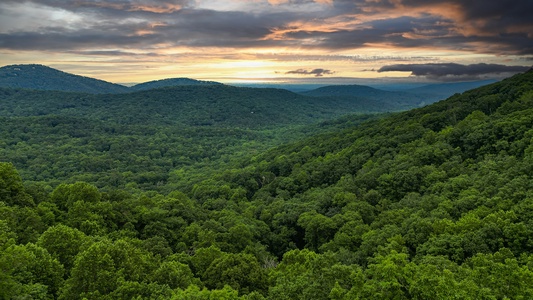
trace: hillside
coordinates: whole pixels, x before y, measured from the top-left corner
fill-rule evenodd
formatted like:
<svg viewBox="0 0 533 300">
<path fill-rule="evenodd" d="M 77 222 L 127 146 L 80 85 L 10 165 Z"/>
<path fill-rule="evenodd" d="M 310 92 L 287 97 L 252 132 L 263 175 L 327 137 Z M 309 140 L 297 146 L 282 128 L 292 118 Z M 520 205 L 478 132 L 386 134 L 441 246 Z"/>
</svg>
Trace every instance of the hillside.
<svg viewBox="0 0 533 300">
<path fill-rule="evenodd" d="M 400 111 L 423 106 L 442 99 L 452 91 L 463 91 L 476 84 L 470 83 L 460 83 L 448 85 L 432 85 L 406 91 L 387 91 L 359 85 L 340 85 L 321 87 L 310 91 L 300 92 L 301 95 L 321 98 L 320 101 L 305 100 L 313 105 L 320 105 L 320 114 L 324 113 L 323 109 L 331 111 L 336 109 L 326 105 L 339 106 L 348 112 L 356 111 L 362 113 L 385 112 Z M 188 78 L 173 78 L 151 81 L 128 87 L 107 82 L 100 80 L 67 73 L 41 65 L 13 65 L 0 68 L 0 88 L 22 89 L 28 89 L 46 91 L 61 91 L 96 94 L 111 94 L 132 93 L 162 88 L 175 88 L 191 86 L 205 87 L 223 85 L 217 82 L 196 80 Z M 266 92 L 266 99 L 272 94 L 273 88 L 261 88 L 257 93 L 249 92 L 252 99 L 260 93 Z M 287 94 L 279 96 L 293 98 L 296 96 Z M 326 117 L 334 116 L 335 114 L 326 113 Z M 195 96 L 205 97 L 199 92 Z M 241 92 L 246 89 L 242 87 L 237 91 Z M 218 90 L 210 91 L 206 92 L 221 92 Z M 162 97 L 159 91 L 157 97 Z"/>
<path fill-rule="evenodd" d="M 0 163 L 0 292 L 1 298 L 23 297 L 69 299 L 311 299 L 525 299 L 533 298 L 533 70 L 417 109 L 362 122 L 361 116 L 347 116 L 320 124 L 335 128 L 265 151 L 253 152 L 253 142 L 267 136 L 256 131 L 210 126 L 141 125 L 112 123 L 96 114 L 81 116 L 6 116 L 2 121 L 9 129 L 0 140 L 0 156 L 16 148 L 17 160 Z M 30 160 L 37 176 L 76 172 L 76 181 L 25 181 L 14 166 Z M 62 143 L 55 164 L 26 149 L 48 151 L 60 139 Z M 226 163 L 216 170 L 208 168 L 216 159 L 203 153 L 222 151 Z M 179 161 L 201 160 L 206 168 L 192 172 Z M 241 93 L 241 97 L 265 95 L 266 90 L 229 90 L 230 94 Z M 110 166 L 105 177 L 87 176 L 86 171 Z M 96 187 L 102 182 L 78 182 L 86 179 L 110 182 L 103 190 Z M 123 164 L 137 164 L 138 169 L 125 171 Z M 137 187 L 145 182 L 153 182 L 143 190 Z M 197 139 L 211 143 L 198 144 Z M 204 89 L 227 88 L 211 86 Z"/>
<path fill-rule="evenodd" d="M 302 96 L 285 90 L 271 89 L 241 88 L 223 85 L 199 85 L 197 86 L 177 86 L 125 94 L 92 95 L 46 91 L 36 91 L 9 89 L 0 89 L 0 116 L 40 116 L 44 115 L 73 116 L 116 122 L 122 124 L 178 124 L 194 126 L 226 126 L 245 128 L 261 128 L 313 123 L 351 113 L 373 113 L 394 110 L 386 105 L 369 105 L 355 101 L 338 99 L 326 99 Z"/>
<path fill-rule="evenodd" d="M 196 85 L 221 85 L 221 83 L 209 81 L 204 81 L 185 78 L 173 78 L 151 81 L 142 83 L 129 87 L 111 83 L 105 81 L 83 76 L 76 75 L 60 71 L 46 66 L 32 64 L 30 65 L 13 65 L 5 66 L 0 68 L 0 87 L 7 88 L 19 88 L 50 91 L 61 91 L 85 93 L 96 94 L 111 94 L 124 93 L 147 90 L 164 87 Z"/>
<path fill-rule="evenodd" d="M 361 115 L 363 109 L 369 109 L 353 103 L 324 102 L 320 99 L 302 96 L 284 90 L 243 88 L 221 85 L 207 86 L 183 86 L 162 88 L 134 93 L 97 95 L 51 91 L 38 91 L 15 89 L 0 89 L 0 142 L 0 161 L 11 161 L 19 168 L 22 175 L 28 180 L 46 182 L 52 186 L 66 180 L 73 182 L 80 180 L 91 182 L 101 188 L 124 187 L 128 182 L 143 190 L 150 189 L 162 190 L 170 177 L 169 172 L 186 167 L 190 179 L 196 174 L 198 178 L 205 178 L 205 173 L 221 168 L 229 161 L 245 155 L 252 155 L 284 142 L 291 141 L 312 133 L 328 131 L 342 125 L 334 122 L 320 123 L 334 117 L 357 111 L 360 116 L 351 119 L 357 123 L 372 116 Z M 189 180 L 183 180 L 178 185 L 186 186 Z"/>
<path fill-rule="evenodd" d="M 493 83 L 497 80 L 484 80 L 482 81 L 463 82 L 445 83 L 430 84 L 419 87 L 404 90 L 402 91 L 419 95 L 422 94 L 434 95 L 440 97 L 444 99 L 449 97 L 456 93 L 462 93 L 468 90 Z"/>
<path fill-rule="evenodd" d="M 140 91 L 147 90 L 164 87 L 180 86 L 187 85 L 220 85 L 221 83 L 210 81 L 205 81 L 197 80 L 186 78 L 170 78 L 168 79 L 156 80 L 138 84 L 131 87 L 130 86 L 130 90 L 135 91 Z"/>
<path fill-rule="evenodd" d="M 0 87 L 32 89 L 37 90 L 50 90 L 59 91 L 78 92 L 98 94 L 109 93 L 120 93 L 129 91 L 127 87 L 92 78 L 70 74 L 51 68 L 41 65 L 12 65 L 0 67 Z"/>
<path fill-rule="evenodd" d="M 420 93 L 418 94 L 399 91 L 392 92 L 361 85 L 333 85 L 318 88 L 310 91 L 302 92 L 303 95 L 317 97 L 339 98 L 350 99 L 356 99 L 370 103 L 381 103 L 386 106 L 393 107 L 395 111 L 409 109 L 423 106 L 443 99 L 438 96 L 428 93 Z"/>
</svg>

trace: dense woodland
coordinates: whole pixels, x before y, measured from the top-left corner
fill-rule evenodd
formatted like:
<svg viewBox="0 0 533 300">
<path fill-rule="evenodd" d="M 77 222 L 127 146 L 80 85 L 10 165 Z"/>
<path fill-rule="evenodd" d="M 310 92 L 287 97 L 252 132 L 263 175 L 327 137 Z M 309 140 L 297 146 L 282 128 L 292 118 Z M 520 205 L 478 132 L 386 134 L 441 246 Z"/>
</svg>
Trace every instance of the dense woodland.
<svg viewBox="0 0 533 300">
<path fill-rule="evenodd" d="M 532 299 L 533 291 L 533 70 L 450 98 L 422 108 L 386 115 L 353 115 L 327 121 L 333 114 L 312 120 L 301 114 L 294 124 L 282 114 L 261 119 L 266 123 L 235 117 L 218 120 L 215 115 L 178 118 L 179 105 L 165 110 L 169 102 L 159 101 L 155 94 L 178 93 L 174 88 L 135 93 L 131 105 L 126 105 L 128 95 L 114 97 L 1 89 L 0 208 L 0 299 L 11 299 Z M 200 87 L 196 95 L 203 95 L 206 88 L 227 93 L 255 93 L 226 87 Z M 151 99 L 145 107 L 146 117 L 134 109 L 142 99 Z M 277 90 L 272 99 L 289 95 Z M 40 98 L 42 105 L 27 107 Z"/>
</svg>

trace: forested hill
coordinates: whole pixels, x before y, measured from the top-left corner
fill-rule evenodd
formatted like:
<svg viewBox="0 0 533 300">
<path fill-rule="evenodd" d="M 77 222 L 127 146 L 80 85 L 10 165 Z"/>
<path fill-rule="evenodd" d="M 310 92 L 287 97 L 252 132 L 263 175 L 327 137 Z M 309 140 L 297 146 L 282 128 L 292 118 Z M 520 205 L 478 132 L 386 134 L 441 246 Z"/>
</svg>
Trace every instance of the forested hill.
<svg viewBox="0 0 533 300">
<path fill-rule="evenodd" d="M 177 86 L 200 85 L 221 85 L 221 83 L 210 81 L 204 81 L 185 78 L 173 78 L 151 81 L 128 87 L 88 77 L 76 75 L 57 70 L 46 66 L 33 64 L 26 65 L 13 65 L 5 66 L 0 68 L 0 87 L 9 88 L 20 88 L 36 90 L 55 91 L 61 91 L 96 94 L 110 94 L 125 93 L 146 90 L 164 87 Z"/>
<path fill-rule="evenodd" d="M 186 78 L 169 78 L 171 79 L 166 79 L 151 81 L 143 83 L 138 84 L 129 88 L 133 91 L 149 90 L 156 88 L 176 86 L 187 85 L 221 85 L 221 83 L 212 81 L 205 81 L 197 80 Z"/>
<path fill-rule="evenodd" d="M 130 91 L 127 87 L 92 78 L 67 73 L 42 65 L 31 64 L 27 65 L 15 65 L 5 66 L 0 68 L 0 87 L 21 88 L 39 90 L 51 90 L 75 92 L 80 92 L 96 94 L 111 93 L 121 93 Z"/>
<path fill-rule="evenodd" d="M 194 126 L 222 126 L 260 128 L 293 124 L 309 124 L 351 113 L 383 112 L 397 110 L 398 107 L 377 102 L 359 101 L 352 99 L 326 99 L 302 96 L 285 90 L 273 89 L 244 88 L 222 85 L 198 85 L 196 86 L 177 86 L 125 94 L 115 94 L 97 95 L 13 89 L 0 89 L 0 116 L 35 116 L 52 115 L 89 118 L 97 120 L 106 120 L 122 124 L 182 124 Z"/>
<path fill-rule="evenodd" d="M 439 96 L 444 99 L 456 93 L 461 93 L 465 91 L 496 82 L 496 80 L 483 80 L 481 81 L 460 82 L 442 83 L 438 83 L 425 85 L 420 87 L 403 90 L 403 92 L 413 93 L 418 95 L 423 94 L 429 94 Z"/>
<path fill-rule="evenodd" d="M 425 107 L 352 126 L 339 124 L 343 129 L 294 142 L 232 163 L 223 170 L 204 174 L 206 179 L 184 187 L 176 182 L 186 182 L 192 174 L 182 169 L 172 171 L 167 181 L 161 180 L 167 192 L 138 191 L 133 183 L 103 192 L 91 184 L 82 182 L 59 184 L 53 188 L 37 182 L 25 183 L 11 163 L 0 164 L 0 298 L 81 299 L 414 299 L 533 299 L 533 70 L 490 85 L 478 88 Z M 59 137 L 76 141 L 63 147 L 73 155 L 81 147 L 91 148 L 91 153 L 110 152 L 109 163 L 116 163 L 126 152 L 121 146 L 135 148 L 137 140 L 128 136 L 106 147 L 98 148 L 98 140 L 62 133 Z M 171 158 L 180 154 L 163 142 L 178 135 L 178 131 L 160 131 L 158 127 L 140 127 L 160 150 L 132 157 L 132 162 L 148 168 L 151 159 L 161 159 L 172 166 Z M 15 145 L 25 152 L 32 139 L 32 127 L 25 125 L 17 129 L 17 134 L 1 140 L 2 149 Z M 94 167 L 83 153 L 60 160 L 80 159 L 86 169 Z M 107 180 L 135 177 L 133 172 L 115 172 Z M 118 135 L 120 131 L 100 122 L 103 131 Z M 51 131 L 77 124 L 73 116 L 70 123 L 56 124 Z M 42 149 L 46 150 L 54 142 L 43 139 Z M 348 124 L 355 119 L 345 117 L 339 122 Z M 32 160 L 34 153 L 18 159 Z M 5 117 L 16 125 L 17 117 Z"/>
<path fill-rule="evenodd" d="M 300 93 L 308 96 L 321 97 L 355 99 L 367 99 L 368 102 L 375 101 L 391 106 L 397 107 L 399 111 L 424 106 L 443 99 L 440 95 L 435 95 L 431 93 L 418 93 L 418 94 L 399 91 L 387 91 L 366 86 L 360 85 L 331 85 Z"/>
</svg>

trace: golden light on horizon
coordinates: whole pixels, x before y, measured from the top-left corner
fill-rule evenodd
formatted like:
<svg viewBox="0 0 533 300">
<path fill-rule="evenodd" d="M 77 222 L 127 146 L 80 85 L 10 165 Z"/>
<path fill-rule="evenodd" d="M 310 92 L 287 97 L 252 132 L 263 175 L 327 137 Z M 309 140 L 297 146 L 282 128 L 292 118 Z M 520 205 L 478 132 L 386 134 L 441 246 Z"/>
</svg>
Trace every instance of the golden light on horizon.
<svg viewBox="0 0 533 300">
<path fill-rule="evenodd" d="M 483 76 L 495 76 L 513 67 L 530 65 L 533 52 L 533 21 L 521 15 L 505 15 L 509 11 L 520 11 L 520 3 L 494 4 L 479 11 L 479 3 L 441 2 L 426 2 L 398 0 L 385 3 L 381 1 L 352 1 L 318 0 L 295 3 L 285 0 L 256 0 L 148 1 L 142 0 L 107 3 L 99 1 L 83 1 L 84 5 L 70 1 L 49 1 L 29 0 L 22 3 L 10 1 L 0 3 L 0 65 L 37 63 L 54 67 L 67 72 L 93 77 L 113 82 L 139 82 L 176 77 L 182 77 L 229 82 L 251 79 L 307 80 L 313 82 L 330 78 L 412 78 L 412 72 L 377 72 L 383 67 L 404 64 L 412 67 L 458 64 L 466 66 L 480 63 L 492 66 Z M 471 78 L 469 70 L 442 75 L 435 69 L 430 72 L 435 80 L 440 76 L 447 80 L 450 74 L 460 79 Z"/>
</svg>

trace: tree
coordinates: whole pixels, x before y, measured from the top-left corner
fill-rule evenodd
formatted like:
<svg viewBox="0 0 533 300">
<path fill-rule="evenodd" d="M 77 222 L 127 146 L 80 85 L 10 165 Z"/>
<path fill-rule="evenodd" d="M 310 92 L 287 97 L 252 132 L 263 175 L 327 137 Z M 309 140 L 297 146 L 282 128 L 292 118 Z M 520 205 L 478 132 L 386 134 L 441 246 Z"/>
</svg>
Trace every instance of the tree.
<svg viewBox="0 0 533 300">
<path fill-rule="evenodd" d="M 15 297 L 34 297 L 40 299 L 57 298 L 59 288 L 62 284 L 64 271 L 63 266 L 44 249 L 36 245 L 30 243 L 26 245 L 12 245 L 0 253 L 0 279 L 0 293 L 3 299 L 11 299 Z"/>
<path fill-rule="evenodd" d="M 64 266 L 67 271 L 70 271 L 79 252 L 80 252 L 90 245 L 90 239 L 82 232 L 76 229 L 62 224 L 50 227 L 39 237 L 37 244 L 44 248 Z"/>
<path fill-rule="evenodd" d="M 109 294 L 116 290 L 125 281 L 141 282 L 151 271 L 153 264 L 149 253 L 141 250 L 125 240 L 120 240 L 113 242 L 107 239 L 93 243 L 90 247 L 78 254 L 71 272 L 71 276 L 66 282 L 61 294 L 61 299 L 99 298 Z"/>
<path fill-rule="evenodd" d="M 347 266 L 339 263 L 332 252 L 328 252 L 324 254 L 318 254 L 305 248 L 304 250 L 293 250 L 285 253 L 281 262 L 269 275 L 272 282 L 269 292 L 269 296 L 273 299 L 329 299 L 330 296 L 341 297 L 348 291 L 353 288 L 358 287 L 362 284 L 361 272 L 360 268 L 355 265 Z"/>
<path fill-rule="evenodd" d="M 205 282 L 206 286 L 212 289 L 220 289 L 227 285 L 231 286 L 233 289 L 238 290 L 240 294 L 248 294 L 254 291 L 265 293 L 267 288 L 267 279 L 266 275 L 255 257 L 249 254 L 236 254 L 228 253 L 230 254 L 225 254 L 213 261 L 205 273 Z"/>
<path fill-rule="evenodd" d="M 336 228 L 336 224 L 332 219 L 320 214 L 315 211 L 306 212 L 301 215 L 298 220 L 298 225 L 305 229 L 305 239 L 307 242 L 306 246 L 311 249 L 316 250 L 323 244 L 327 242 L 332 239 L 335 233 Z"/>
<path fill-rule="evenodd" d="M 0 162 L 0 200 L 11 206 L 13 205 L 28 206 L 34 206 L 34 202 L 30 195 L 26 193 L 20 176 L 17 171 L 11 163 Z"/>
<path fill-rule="evenodd" d="M 152 281 L 156 282 L 162 285 L 168 285 L 172 289 L 180 288 L 185 289 L 192 284 L 200 284 L 200 281 L 198 279 L 194 278 L 193 274 L 188 265 L 179 262 L 173 261 L 164 261 L 159 267 L 152 275 Z"/>
</svg>

